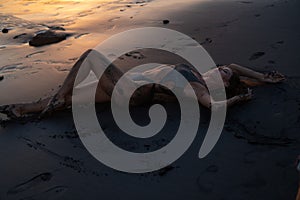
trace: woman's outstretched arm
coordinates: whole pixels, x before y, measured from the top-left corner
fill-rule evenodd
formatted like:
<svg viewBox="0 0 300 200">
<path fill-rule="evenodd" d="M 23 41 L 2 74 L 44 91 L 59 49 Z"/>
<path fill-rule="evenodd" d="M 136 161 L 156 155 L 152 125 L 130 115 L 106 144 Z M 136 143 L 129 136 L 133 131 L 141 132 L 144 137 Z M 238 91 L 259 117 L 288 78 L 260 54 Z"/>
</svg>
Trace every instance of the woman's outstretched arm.
<svg viewBox="0 0 300 200">
<path fill-rule="evenodd" d="M 250 90 L 247 94 L 241 95 L 237 95 L 230 98 L 226 100 L 222 101 L 217 101 L 211 100 L 211 98 L 209 94 L 208 93 L 204 95 L 200 98 L 198 100 L 201 104 L 202 105 L 210 109 L 211 109 L 213 103 L 214 105 L 214 106 L 218 107 L 218 105 L 223 106 L 226 102 L 227 107 L 230 107 L 238 103 L 250 100 L 252 99 L 252 93 Z"/>
<path fill-rule="evenodd" d="M 268 73 L 261 73 L 245 67 L 235 64 L 230 64 L 226 66 L 228 67 L 241 76 L 242 76 L 254 79 L 261 82 L 270 83 L 277 83 L 282 81 L 285 80 L 285 76 L 275 71 Z"/>
<path fill-rule="evenodd" d="M 248 92 L 245 94 L 237 95 L 230 98 L 226 100 L 222 101 L 214 101 L 211 97 L 209 93 L 205 87 L 198 83 L 191 83 L 191 85 L 193 88 L 196 94 L 198 100 L 200 104 L 207 108 L 211 109 L 211 105 L 213 104 L 217 106 L 220 105 L 224 105 L 225 102 L 229 108 L 235 104 L 246 101 L 251 100 L 253 96 L 252 94 L 252 90 L 248 89 Z"/>
</svg>

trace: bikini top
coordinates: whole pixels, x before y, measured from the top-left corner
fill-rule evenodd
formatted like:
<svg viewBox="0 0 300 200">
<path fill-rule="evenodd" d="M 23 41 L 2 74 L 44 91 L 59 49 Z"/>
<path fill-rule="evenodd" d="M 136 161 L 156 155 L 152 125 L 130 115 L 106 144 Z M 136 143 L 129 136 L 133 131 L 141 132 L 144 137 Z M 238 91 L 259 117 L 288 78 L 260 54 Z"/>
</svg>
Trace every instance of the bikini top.
<svg viewBox="0 0 300 200">
<path fill-rule="evenodd" d="M 206 87 L 206 84 L 201 74 L 199 73 L 200 78 L 199 78 L 193 73 L 193 69 L 188 65 L 184 64 L 177 64 L 179 65 L 175 65 L 174 69 L 178 71 L 188 82 L 195 82 L 199 83 L 204 86 Z"/>
<path fill-rule="evenodd" d="M 185 88 L 186 84 L 182 81 L 179 80 L 180 77 L 178 77 L 177 73 L 174 72 L 174 70 L 170 70 L 170 65 L 167 69 L 166 65 L 161 65 L 163 66 L 160 66 L 156 69 L 133 75 L 131 75 L 131 78 L 135 81 L 151 82 L 151 78 L 153 80 L 160 80 L 156 82 L 165 83 L 174 83 L 173 85 L 178 88 Z M 174 65 L 173 69 L 174 69 L 178 72 L 189 82 L 196 82 L 206 87 L 206 84 L 204 80 L 200 74 L 201 78 L 199 78 L 194 74 L 192 70 L 193 70 L 189 65 L 185 64 L 176 64 L 178 65 Z"/>
</svg>

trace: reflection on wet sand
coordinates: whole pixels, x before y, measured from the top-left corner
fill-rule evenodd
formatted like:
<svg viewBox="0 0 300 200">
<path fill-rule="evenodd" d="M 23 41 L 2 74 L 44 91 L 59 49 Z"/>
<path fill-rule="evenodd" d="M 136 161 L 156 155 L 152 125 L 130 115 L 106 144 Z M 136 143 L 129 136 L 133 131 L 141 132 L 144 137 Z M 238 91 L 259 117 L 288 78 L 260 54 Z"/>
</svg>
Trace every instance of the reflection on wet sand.
<svg viewBox="0 0 300 200">
<path fill-rule="evenodd" d="M 103 0 L 89 0 L 85 1 L 73 0 L 59 0 L 51 1 L 47 0 L 36 1 L 18 0 L 13 2 L 8 1 L 1 4 L 0 9 L 0 27 L 2 31 L 0 39 L 0 53 L 1 64 L 0 72 L 5 77 L 0 86 L 0 91 L 12 91 L 19 90 L 19 93 L 9 92 L 8 96 L 0 99 L 0 104 L 10 101 L 26 101 L 33 100 L 33 96 L 47 95 L 56 89 L 58 85 L 64 78 L 68 70 L 79 55 L 87 49 L 92 48 L 109 36 L 125 28 L 128 29 L 137 25 L 127 23 L 133 20 L 133 16 L 140 12 L 142 8 L 151 1 L 137 1 L 121 0 L 117 1 Z M 20 90 L 26 84 L 26 91 Z M 43 82 L 36 86 L 35 82 Z"/>
</svg>

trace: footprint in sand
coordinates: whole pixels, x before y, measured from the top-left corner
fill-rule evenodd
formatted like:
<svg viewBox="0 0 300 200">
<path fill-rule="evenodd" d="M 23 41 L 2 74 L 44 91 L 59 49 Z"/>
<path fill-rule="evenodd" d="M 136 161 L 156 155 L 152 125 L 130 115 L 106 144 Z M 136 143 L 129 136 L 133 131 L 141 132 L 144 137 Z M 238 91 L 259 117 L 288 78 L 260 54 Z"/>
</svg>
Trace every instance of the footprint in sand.
<svg viewBox="0 0 300 200">
<path fill-rule="evenodd" d="M 46 182 L 50 181 L 53 176 L 51 173 L 47 172 L 38 175 L 32 178 L 31 179 L 19 184 L 8 190 L 7 194 L 10 195 L 16 194 L 30 189 L 31 188 L 44 182 Z"/>
<path fill-rule="evenodd" d="M 233 19 L 231 20 L 230 20 L 222 22 L 218 25 L 217 26 L 218 28 L 222 28 L 227 27 L 231 24 L 238 21 L 240 19 Z"/>
<path fill-rule="evenodd" d="M 60 66 L 58 66 L 54 68 L 59 72 L 68 72 L 71 70 L 69 68 Z"/>
<path fill-rule="evenodd" d="M 64 186 L 55 186 L 41 193 L 34 195 L 19 199 L 22 200 L 38 200 L 42 199 L 44 200 L 49 199 L 47 200 L 54 199 L 55 199 L 63 195 L 68 189 L 68 187 Z"/>
<path fill-rule="evenodd" d="M 210 38 L 206 38 L 203 42 L 200 43 L 200 45 L 203 45 L 212 43 L 214 41 Z"/>
<path fill-rule="evenodd" d="M 79 34 L 73 37 L 76 39 L 77 39 L 85 35 L 88 35 L 90 33 L 83 33 Z"/>
<path fill-rule="evenodd" d="M 85 10 L 87 11 L 83 11 L 77 14 L 79 15 L 76 16 L 80 17 L 84 17 L 95 13 L 91 10 Z"/>
<path fill-rule="evenodd" d="M 268 4 L 270 5 L 266 5 L 265 8 L 269 8 L 274 7 L 276 6 L 273 4 Z"/>
<path fill-rule="evenodd" d="M 250 1 L 238 1 L 239 3 L 248 4 L 252 4 L 254 2 Z"/>
<path fill-rule="evenodd" d="M 23 70 L 33 68 L 30 66 L 24 66 L 23 63 L 17 63 L 15 64 L 7 65 L 0 67 L 0 72 L 3 73 L 7 73 L 14 72 L 18 70 Z"/>
<path fill-rule="evenodd" d="M 116 21 L 120 19 L 120 17 L 115 17 L 110 19 L 109 18 L 108 22 L 112 22 Z"/>
<path fill-rule="evenodd" d="M 38 52 L 34 52 L 27 55 L 24 57 L 28 58 L 32 57 L 34 55 L 44 53 L 46 51 L 36 51 Z"/>
<path fill-rule="evenodd" d="M 265 55 L 265 52 L 257 52 L 253 54 L 252 55 L 249 59 L 249 60 L 253 61 L 251 60 L 255 60 Z"/>
<path fill-rule="evenodd" d="M 125 56 L 130 57 L 132 57 L 134 59 L 141 59 L 145 58 L 145 56 L 139 52 L 135 51 L 134 52 L 126 53 Z"/>
<path fill-rule="evenodd" d="M 282 44 L 283 46 L 284 42 L 282 39 L 281 41 L 277 41 L 277 42 L 270 45 L 271 48 L 274 49 L 278 49 Z"/>
</svg>

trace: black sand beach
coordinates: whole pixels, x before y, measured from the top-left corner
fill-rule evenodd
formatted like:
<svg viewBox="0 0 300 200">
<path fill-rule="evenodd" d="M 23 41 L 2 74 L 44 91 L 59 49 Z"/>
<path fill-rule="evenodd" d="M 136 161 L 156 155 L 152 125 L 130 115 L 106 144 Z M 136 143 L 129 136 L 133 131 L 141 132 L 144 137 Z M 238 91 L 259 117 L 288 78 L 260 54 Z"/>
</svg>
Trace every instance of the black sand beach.
<svg viewBox="0 0 300 200">
<path fill-rule="evenodd" d="M 0 33 L 0 105 L 11 103 L 29 102 L 53 94 L 59 86 L 78 57 L 86 50 L 93 47 L 111 35 L 132 28 L 150 26 L 170 28 L 186 34 L 194 38 L 206 49 L 217 64 L 236 63 L 247 66 L 259 71 L 268 71 L 277 70 L 286 75 L 287 79 L 283 84 L 267 85 L 254 89 L 255 98 L 247 103 L 234 106 L 228 113 L 225 126 L 219 141 L 211 153 L 204 160 L 197 157 L 208 123 L 208 112 L 202 112 L 199 130 L 196 138 L 189 150 L 178 160 L 170 166 L 159 171 L 142 174 L 129 174 L 116 171 L 107 167 L 99 162 L 89 154 L 78 137 L 70 110 L 56 113 L 42 120 L 8 121 L 0 124 L 0 199 L 133 199 L 157 199 L 258 200 L 295 200 L 298 187 L 298 174 L 295 168 L 295 160 L 299 153 L 300 107 L 300 57 L 298 49 L 300 45 L 300 2 L 296 0 L 210 1 L 186 1 L 163 2 L 158 0 L 150 2 L 139 2 L 121 1 L 99 5 L 94 2 L 86 5 L 81 2 L 57 6 L 48 2 L 57 11 L 50 16 L 38 18 L 38 11 L 22 12 L 11 10 L 10 4 L 0 3 L 1 28 L 12 28 L 6 33 Z M 136 152 L 144 152 L 154 150 L 168 143 L 172 138 L 172 133 L 178 125 L 178 105 L 171 103 L 166 105 L 168 112 L 168 122 L 162 133 L 149 140 L 139 140 L 127 137 L 112 123 L 109 105 L 98 105 L 98 113 L 100 122 L 111 139 L 123 148 Z M 71 34 L 63 40 L 54 44 L 38 47 L 29 46 L 28 42 L 37 30 L 60 29 L 54 31 Z M 151 61 L 155 55 L 145 52 L 139 52 L 132 56 L 125 56 L 116 62 L 125 68 L 142 61 Z M 142 124 L 147 113 L 147 106 L 133 108 L 133 119 Z M 82 9 L 74 16 L 71 7 L 82 3 Z M 22 1 L 16 1 L 23 10 L 29 9 L 32 4 L 24 5 Z M 160 55 L 159 60 L 165 57 Z"/>
</svg>

